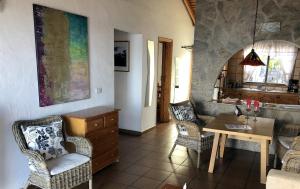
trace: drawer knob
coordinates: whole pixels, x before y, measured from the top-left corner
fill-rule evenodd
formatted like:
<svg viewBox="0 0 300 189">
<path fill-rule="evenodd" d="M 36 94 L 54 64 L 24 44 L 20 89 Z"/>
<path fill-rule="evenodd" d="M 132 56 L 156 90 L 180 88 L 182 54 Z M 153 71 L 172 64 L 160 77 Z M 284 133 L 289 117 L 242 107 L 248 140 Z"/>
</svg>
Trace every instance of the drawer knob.
<svg viewBox="0 0 300 189">
<path fill-rule="evenodd" d="M 114 130 L 110 131 L 113 133 L 114 133 Z"/>
<path fill-rule="evenodd" d="M 97 127 L 100 125 L 97 123 L 95 123 L 94 126 Z"/>
<path fill-rule="evenodd" d="M 111 121 L 114 121 L 114 118 L 111 118 Z"/>
</svg>

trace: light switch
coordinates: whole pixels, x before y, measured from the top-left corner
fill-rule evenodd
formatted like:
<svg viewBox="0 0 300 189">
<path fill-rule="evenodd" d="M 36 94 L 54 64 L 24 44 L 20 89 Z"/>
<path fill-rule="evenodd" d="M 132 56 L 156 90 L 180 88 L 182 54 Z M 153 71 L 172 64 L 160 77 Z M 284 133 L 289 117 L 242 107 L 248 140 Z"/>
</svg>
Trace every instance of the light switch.
<svg viewBox="0 0 300 189">
<path fill-rule="evenodd" d="M 101 94 L 102 92 L 102 88 L 100 87 L 101 88 L 96 88 L 95 90 L 96 94 Z"/>
</svg>

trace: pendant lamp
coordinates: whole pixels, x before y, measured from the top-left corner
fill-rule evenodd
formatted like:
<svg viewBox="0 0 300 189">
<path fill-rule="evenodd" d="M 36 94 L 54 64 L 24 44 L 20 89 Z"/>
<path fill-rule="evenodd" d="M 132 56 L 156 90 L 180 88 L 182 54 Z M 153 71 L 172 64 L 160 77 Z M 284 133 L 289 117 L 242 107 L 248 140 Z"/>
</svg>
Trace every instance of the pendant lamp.
<svg viewBox="0 0 300 189">
<path fill-rule="evenodd" d="M 257 0 L 256 9 L 255 19 L 254 22 L 253 39 L 252 49 L 251 51 L 240 64 L 241 65 L 260 66 L 265 66 L 265 65 L 261 60 L 258 55 L 255 51 L 254 48 L 255 38 L 256 30 L 256 26 L 258 10 L 258 0 Z"/>
</svg>

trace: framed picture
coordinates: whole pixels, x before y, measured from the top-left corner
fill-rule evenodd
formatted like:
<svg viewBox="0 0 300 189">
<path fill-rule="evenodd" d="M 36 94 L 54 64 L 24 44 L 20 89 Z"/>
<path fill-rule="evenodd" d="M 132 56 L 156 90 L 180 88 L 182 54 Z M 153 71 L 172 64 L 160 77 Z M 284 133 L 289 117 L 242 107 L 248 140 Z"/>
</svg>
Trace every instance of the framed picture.
<svg viewBox="0 0 300 189">
<path fill-rule="evenodd" d="M 34 26 L 36 45 L 37 64 L 39 95 L 39 103 L 41 107 L 75 101 L 90 98 L 90 92 L 88 46 L 88 21 L 87 17 L 35 4 L 33 6 L 34 22 Z"/>
<path fill-rule="evenodd" d="M 129 43 L 130 45 L 129 41 L 115 41 L 114 44 L 114 63 L 115 71 L 125 72 L 129 72 L 129 54 L 130 52 Z"/>
</svg>

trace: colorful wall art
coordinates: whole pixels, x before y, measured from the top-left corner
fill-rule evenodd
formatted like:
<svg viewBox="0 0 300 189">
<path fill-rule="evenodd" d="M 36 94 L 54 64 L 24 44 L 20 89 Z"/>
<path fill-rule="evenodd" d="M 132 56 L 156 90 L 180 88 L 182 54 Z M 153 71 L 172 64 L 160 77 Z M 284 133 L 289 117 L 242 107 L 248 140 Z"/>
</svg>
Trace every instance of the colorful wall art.
<svg viewBox="0 0 300 189">
<path fill-rule="evenodd" d="M 37 65 L 38 73 L 39 95 L 39 101 L 41 107 L 89 98 L 90 94 L 88 52 L 88 34 L 87 17 L 82 16 L 42 6 L 38 5 L 33 5 L 35 35 L 36 43 Z"/>
</svg>

